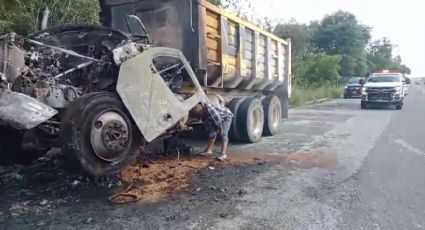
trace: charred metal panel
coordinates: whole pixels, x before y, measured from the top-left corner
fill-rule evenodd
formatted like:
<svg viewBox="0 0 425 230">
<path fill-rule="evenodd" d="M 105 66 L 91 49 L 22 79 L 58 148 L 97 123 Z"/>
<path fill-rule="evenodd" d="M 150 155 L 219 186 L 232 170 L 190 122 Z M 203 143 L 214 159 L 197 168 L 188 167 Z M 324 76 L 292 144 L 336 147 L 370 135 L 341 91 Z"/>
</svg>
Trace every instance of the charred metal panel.
<svg viewBox="0 0 425 230">
<path fill-rule="evenodd" d="M 0 123 L 6 124 L 19 129 L 29 129 L 33 128 L 46 121 L 55 115 L 57 111 L 36 99 L 21 93 L 14 92 L 8 91 L 0 91 Z"/>
<path fill-rule="evenodd" d="M 18 77 L 25 66 L 24 59 L 24 51 L 20 48 L 14 44 L 15 40 L 15 34 L 8 34 L 0 37 L 0 73 L 4 74 L 9 82 L 13 82 Z"/>
<path fill-rule="evenodd" d="M 200 85 L 197 81 L 193 81 L 197 92 L 187 100 L 183 101 L 174 94 L 166 84 L 159 74 L 152 61 L 156 56 L 170 56 L 180 58 L 185 65 L 192 79 L 196 79 L 195 75 L 189 66 L 189 64 L 180 51 L 174 49 L 164 48 L 149 48 L 139 55 L 125 62 L 121 65 L 117 87 L 117 91 L 126 107 L 129 111 L 144 137 L 148 141 L 152 141 L 173 126 L 182 119 L 186 117 L 191 109 L 205 97 Z"/>
<path fill-rule="evenodd" d="M 126 16 L 131 14 L 139 17 L 146 28 L 155 46 L 169 47 L 181 50 L 188 59 L 193 65 L 195 69 L 199 62 L 196 58 L 198 55 L 198 43 L 199 41 L 197 32 L 198 22 L 197 18 L 198 13 L 196 1 L 184 0 L 163 0 L 159 1 L 153 0 L 142 0 L 124 1 L 105 0 L 100 1 L 102 13 L 100 14 L 103 25 L 122 31 L 129 32 L 126 23 Z"/>
</svg>

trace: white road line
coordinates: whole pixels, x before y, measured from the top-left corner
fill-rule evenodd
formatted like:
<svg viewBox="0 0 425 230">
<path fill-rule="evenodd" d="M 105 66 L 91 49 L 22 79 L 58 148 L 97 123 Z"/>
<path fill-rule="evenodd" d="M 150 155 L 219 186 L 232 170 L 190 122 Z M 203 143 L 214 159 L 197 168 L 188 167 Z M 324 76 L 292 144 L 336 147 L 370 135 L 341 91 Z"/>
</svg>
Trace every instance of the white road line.
<svg viewBox="0 0 425 230">
<path fill-rule="evenodd" d="M 418 155 L 425 156 L 425 152 L 412 146 L 404 140 L 403 139 L 397 138 L 398 139 L 393 139 L 394 143 L 398 144 L 407 150 Z"/>
</svg>

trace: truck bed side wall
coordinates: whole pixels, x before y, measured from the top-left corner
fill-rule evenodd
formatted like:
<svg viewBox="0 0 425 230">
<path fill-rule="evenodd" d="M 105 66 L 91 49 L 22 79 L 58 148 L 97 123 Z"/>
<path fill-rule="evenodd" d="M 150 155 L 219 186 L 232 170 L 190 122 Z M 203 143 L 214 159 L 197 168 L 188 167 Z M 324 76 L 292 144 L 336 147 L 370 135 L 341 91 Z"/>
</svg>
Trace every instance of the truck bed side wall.
<svg viewBox="0 0 425 230">
<path fill-rule="evenodd" d="M 289 43 L 246 22 L 202 0 L 198 0 L 199 30 L 199 50 L 206 50 L 206 64 L 204 59 L 200 60 L 200 67 L 205 67 L 205 63 L 208 71 L 208 81 L 205 85 L 209 87 L 246 90 L 263 91 L 273 91 L 283 84 L 284 80 L 290 73 L 287 68 L 288 64 L 287 59 L 289 51 Z"/>
</svg>

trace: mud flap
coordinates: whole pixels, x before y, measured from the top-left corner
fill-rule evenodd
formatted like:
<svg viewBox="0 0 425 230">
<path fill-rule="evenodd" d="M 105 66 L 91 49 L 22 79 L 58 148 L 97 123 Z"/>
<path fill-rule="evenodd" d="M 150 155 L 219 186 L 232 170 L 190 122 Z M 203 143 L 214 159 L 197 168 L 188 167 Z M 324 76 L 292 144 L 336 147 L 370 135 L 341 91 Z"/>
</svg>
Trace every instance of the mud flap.
<svg viewBox="0 0 425 230">
<path fill-rule="evenodd" d="M 3 123 L 19 129 L 29 129 L 33 128 L 46 121 L 58 113 L 56 110 L 41 102 L 36 99 L 21 93 L 6 91 L 0 92 L 0 123 Z"/>
</svg>

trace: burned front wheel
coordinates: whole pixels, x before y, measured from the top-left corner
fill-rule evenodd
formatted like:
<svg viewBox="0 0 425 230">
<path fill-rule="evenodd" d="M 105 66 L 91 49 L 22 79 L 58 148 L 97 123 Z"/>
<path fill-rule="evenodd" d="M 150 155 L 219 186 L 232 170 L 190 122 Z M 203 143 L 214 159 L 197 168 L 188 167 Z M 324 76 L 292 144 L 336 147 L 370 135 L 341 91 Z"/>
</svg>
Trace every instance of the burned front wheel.
<svg viewBox="0 0 425 230">
<path fill-rule="evenodd" d="M 68 158 L 67 167 L 68 169 L 79 166 L 88 173 L 95 176 L 111 175 L 121 171 L 136 158 L 142 141 L 142 137 L 138 129 L 134 125 L 121 101 L 113 94 L 105 92 L 86 94 L 69 105 L 66 114 L 63 119 L 61 128 L 62 150 Z"/>
</svg>

